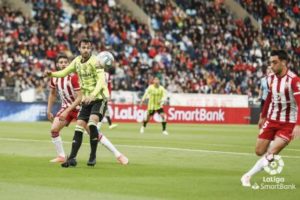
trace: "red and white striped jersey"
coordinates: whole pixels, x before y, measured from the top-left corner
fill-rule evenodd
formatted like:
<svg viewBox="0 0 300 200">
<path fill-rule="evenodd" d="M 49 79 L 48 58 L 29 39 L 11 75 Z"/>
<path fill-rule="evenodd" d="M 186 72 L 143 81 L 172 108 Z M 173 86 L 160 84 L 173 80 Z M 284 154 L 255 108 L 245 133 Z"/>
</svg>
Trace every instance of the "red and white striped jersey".
<svg viewBox="0 0 300 200">
<path fill-rule="evenodd" d="M 76 98 L 76 93 L 74 92 L 80 90 L 80 85 L 79 83 L 77 74 L 71 74 L 67 76 L 62 78 L 51 78 L 49 85 L 50 88 L 56 89 L 60 96 L 62 103 L 62 108 L 64 108 L 68 107 L 74 102 Z"/>
<path fill-rule="evenodd" d="M 293 123 L 297 123 L 298 109 L 296 98 L 295 100 L 296 95 L 300 95 L 300 78 L 295 74 L 292 71 L 288 70 L 286 75 L 282 77 L 278 77 L 274 74 L 268 75 L 268 82 L 269 92 L 271 95 L 271 99 L 268 110 L 267 117 L 268 119 L 273 120 L 278 122 Z"/>
</svg>

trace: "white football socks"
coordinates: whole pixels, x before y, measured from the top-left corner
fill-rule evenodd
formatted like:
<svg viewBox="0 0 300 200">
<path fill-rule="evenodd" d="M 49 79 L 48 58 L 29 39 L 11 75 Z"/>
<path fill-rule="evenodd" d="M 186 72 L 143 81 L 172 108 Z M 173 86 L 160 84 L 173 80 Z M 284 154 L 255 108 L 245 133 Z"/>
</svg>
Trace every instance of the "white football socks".
<svg viewBox="0 0 300 200">
<path fill-rule="evenodd" d="M 62 139 L 59 135 L 58 137 L 54 138 L 52 138 L 52 141 L 55 146 L 58 156 L 65 157 L 65 154 L 63 146 Z"/>
<path fill-rule="evenodd" d="M 246 173 L 248 176 L 252 176 L 260 171 L 266 166 L 270 163 L 269 162 L 266 157 L 266 155 L 263 155 L 250 170 Z"/>
<path fill-rule="evenodd" d="M 116 158 L 118 158 L 121 154 L 109 140 L 103 135 L 102 136 L 100 140 L 100 143 L 104 145 L 107 149 L 113 153 Z"/>
</svg>

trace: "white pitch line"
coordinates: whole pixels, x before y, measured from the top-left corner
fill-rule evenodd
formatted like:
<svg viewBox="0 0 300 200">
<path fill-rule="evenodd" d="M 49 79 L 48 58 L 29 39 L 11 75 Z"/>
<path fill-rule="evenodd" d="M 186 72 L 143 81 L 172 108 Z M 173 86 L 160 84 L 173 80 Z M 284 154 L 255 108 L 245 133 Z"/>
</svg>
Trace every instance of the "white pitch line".
<svg viewBox="0 0 300 200">
<path fill-rule="evenodd" d="M 147 146 L 129 145 L 117 145 L 115 146 L 119 146 L 131 148 L 136 148 L 153 149 L 169 150 L 178 151 L 182 151 L 195 152 L 208 153 L 225 154 L 229 155 L 246 156 L 255 156 L 255 154 L 253 153 L 243 153 L 239 152 L 221 151 L 210 150 L 196 149 L 192 149 L 180 148 L 166 147 L 162 147 L 156 146 L 158 147 L 152 146 Z M 300 159 L 300 156 L 296 156 L 284 155 L 281 157 L 288 158 L 293 158 Z"/>
<path fill-rule="evenodd" d="M 243 153 L 239 152 L 223 151 L 210 150 L 200 149 L 195 149 L 177 148 L 171 147 L 151 146 L 146 146 L 134 145 L 130 145 L 116 144 L 116 146 L 132 148 L 152 149 L 167 150 L 174 151 L 178 151 L 197 152 L 204 153 L 223 154 L 227 155 L 246 156 L 255 156 L 254 153 Z M 0 136 L 0 140 L 5 141 L 25 142 L 38 142 L 51 143 L 51 141 L 42 140 L 30 139 L 9 138 L 1 138 Z M 293 158 L 300 159 L 300 156 L 283 155 L 282 157 L 287 158 Z M 72 143 L 67 141 L 63 143 Z M 84 145 L 88 145 L 88 143 L 83 143 Z"/>
</svg>

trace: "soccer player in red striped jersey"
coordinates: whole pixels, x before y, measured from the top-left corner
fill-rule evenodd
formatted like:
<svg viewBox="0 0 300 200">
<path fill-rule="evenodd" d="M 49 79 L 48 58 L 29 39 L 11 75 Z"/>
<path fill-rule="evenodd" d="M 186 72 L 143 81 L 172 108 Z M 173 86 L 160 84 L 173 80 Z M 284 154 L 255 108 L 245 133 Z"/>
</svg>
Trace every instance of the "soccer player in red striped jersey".
<svg viewBox="0 0 300 200">
<path fill-rule="evenodd" d="M 286 52 L 282 50 L 272 50 L 270 58 L 271 68 L 273 73 L 268 76 L 268 84 L 269 92 L 262 111 L 258 125 L 260 129 L 256 145 L 256 154 L 261 157 L 256 163 L 241 179 L 242 185 L 249 188 L 251 185 L 250 180 L 252 176 L 260 171 L 274 160 L 274 156 L 280 153 L 299 132 L 300 128 L 300 113 L 298 109 L 300 106 L 300 79 L 297 75 L 287 68 L 288 56 Z"/>
<path fill-rule="evenodd" d="M 112 80 L 111 76 L 109 72 L 105 72 L 105 77 L 109 93 L 110 98 L 111 97 L 112 85 Z M 111 119 L 110 116 L 110 112 L 108 108 L 105 113 L 105 116 L 107 120 L 109 127 L 109 129 L 112 129 L 118 126 L 118 124 L 113 124 Z M 100 130 L 102 123 L 103 122 L 100 122 L 97 124 L 98 130 Z M 108 103 L 110 103 L 109 101 Z"/>
<path fill-rule="evenodd" d="M 52 162 L 65 162 L 65 153 L 63 148 L 62 139 L 60 135 L 60 132 L 63 127 L 68 126 L 73 119 L 77 119 L 77 117 L 79 110 L 79 104 L 81 103 L 82 95 L 80 90 L 80 86 L 77 74 L 73 73 L 65 77 L 61 78 L 51 78 L 49 86 L 50 87 L 50 91 L 49 95 L 48 102 L 47 114 L 48 118 L 52 123 L 51 131 L 52 141 L 54 143 L 57 153 L 57 157 L 49 161 Z M 67 56 L 63 54 L 59 54 L 57 58 L 56 64 L 57 68 L 62 69 L 69 65 L 69 61 Z M 55 117 L 52 113 L 52 107 L 56 100 L 57 93 L 59 94 L 61 101 L 61 108 L 58 112 Z"/>
</svg>

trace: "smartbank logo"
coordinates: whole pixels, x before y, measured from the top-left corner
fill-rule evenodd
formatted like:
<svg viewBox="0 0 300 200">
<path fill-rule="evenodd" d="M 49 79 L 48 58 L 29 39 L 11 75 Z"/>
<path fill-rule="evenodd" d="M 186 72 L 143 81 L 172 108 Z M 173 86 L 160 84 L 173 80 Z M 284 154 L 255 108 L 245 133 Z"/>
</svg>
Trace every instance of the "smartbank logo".
<svg viewBox="0 0 300 200">
<path fill-rule="evenodd" d="M 255 183 L 250 187 L 255 190 L 294 190 L 296 189 L 296 185 L 291 183 L 287 184 L 286 185 L 285 180 L 283 177 L 279 177 L 273 176 L 275 177 L 263 177 L 262 183 L 258 184 L 259 183 Z"/>
<path fill-rule="evenodd" d="M 257 184 L 259 183 L 254 183 L 251 187 L 252 189 L 257 190 L 294 190 L 296 189 L 296 185 L 294 184 L 286 184 L 285 182 L 285 178 L 283 177 L 273 176 L 280 174 L 282 171 L 284 166 L 284 162 L 280 155 L 276 155 L 272 157 L 273 161 L 263 168 L 269 175 L 272 175 L 269 177 L 263 177 L 262 182 L 263 183 Z"/>
<path fill-rule="evenodd" d="M 164 109 L 167 115 L 168 121 L 197 121 L 212 122 L 214 121 L 221 122 L 225 121 L 225 114 L 224 110 L 220 109 L 212 111 L 204 108 L 196 108 L 192 110 L 185 110 L 177 109 L 174 107 L 169 107 L 168 109 Z M 134 120 L 141 121 L 146 115 L 147 111 L 137 106 L 131 106 L 127 107 L 119 106 L 115 106 L 113 109 L 109 107 L 111 115 L 114 119 L 129 120 Z M 154 120 L 156 121 L 160 121 L 160 117 L 158 116 L 154 116 Z"/>
<path fill-rule="evenodd" d="M 171 108 L 167 111 L 169 115 L 168 120 L 175 120 L 194 121 L 225 121 L 224 116 L 225 114 L 223 110 L 221 109 L 220 109 L 217 111 L 207 111 L 207 110 L 203 108 L 199 109 L 198 108 L 192 111 L 175 110 L 175 108 Z"/>
</svg>

